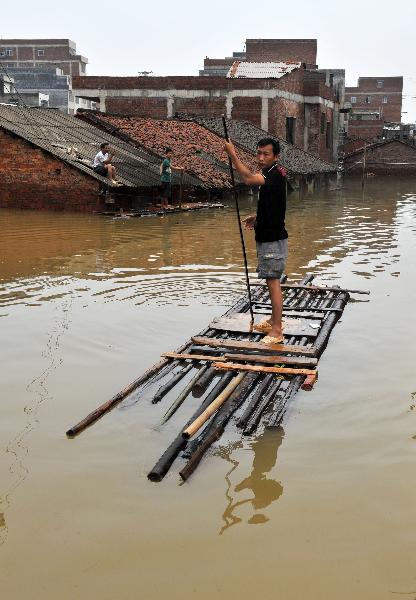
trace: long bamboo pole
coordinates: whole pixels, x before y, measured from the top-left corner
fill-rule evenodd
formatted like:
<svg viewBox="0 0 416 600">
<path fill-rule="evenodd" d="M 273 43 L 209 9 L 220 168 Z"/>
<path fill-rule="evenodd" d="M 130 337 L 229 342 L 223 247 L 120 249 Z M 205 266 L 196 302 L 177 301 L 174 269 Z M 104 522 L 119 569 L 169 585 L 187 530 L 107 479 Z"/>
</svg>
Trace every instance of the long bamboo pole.
<svg viewBox="0 0 416 600">
<path fill-rule="evenodd" d="M 236 188 L 233 168 L 232 161 L 230 157 L 228 157 L 229 169 L 231 178 L 234 197 L 237 216 L 238 224 L 243 256 L 245 272 L 247 291 L 249 303 L 249 309 L 252 323 L 254 323 L 254 317 L 252 305 L 252 299 L 249 280 L 247 257 L 243 233 L 241 223 L 241 219 L 238 198 L 238 192 Z M 222 116 L 222 119 L 225 137 L 227 142 L 230 142 L 229 138 L 227 125 L 226 121 L 225 116 Z"/>
<path fill-rule="evenodd" d="M 183 438 L 188 439 L 194 435 L 205 423 L 220 407 L 229 397 L 243 379 L 244 377 L 244 373 L 240 373 L 232 379 L 227 386 L 203 412 L 183 431 Z"/>
</svg>

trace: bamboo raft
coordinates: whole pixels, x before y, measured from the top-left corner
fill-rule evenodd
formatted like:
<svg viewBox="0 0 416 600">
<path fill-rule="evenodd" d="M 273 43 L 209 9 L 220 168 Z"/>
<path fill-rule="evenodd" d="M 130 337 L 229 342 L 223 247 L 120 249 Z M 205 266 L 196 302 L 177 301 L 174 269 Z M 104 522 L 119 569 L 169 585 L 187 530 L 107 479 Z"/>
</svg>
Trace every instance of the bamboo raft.
<svg viewBox="0 0 416 600">
<path fill-rule="evenodd" d="M 141 392 L 148 386 L 158 387 L 150 400 L 154 404 L 160 402 L 173 388 L 178 389 L 178 397 L 164 413 L 159 425 L 163 426 L 190 396 L 198 398 L 198 406 L 191 418 L 180 428 L 177 435 L 148 474 L 148 480 L 156 482 L 161 481 L 180 454 L 188 460 L 178 473 L 186 481 L 194 471 L 209 448 L 221 437 L 231 420 L 243 435 L 254 435 L 261 427 L 278 428 L 281 424 L 287 407 L 299 389 L 311 391 L 318 377 L 318 361 L 326 347 L 332 331 L 343 312 L 351 293 L 369 293 L 358 290 L 347 290 L 336 287 L 311 286 L 313 275 L 309 274 L 298 284 L 283 283 L 285 336 L 283 344 L 267 345 L 259 343 L 264 334 L 253 331 L 227 331 L 227 318 L 248 314 L 250 306 L 246 296 L 241 299 L 218 320 L 214 320 L 204 331 L 189 340 L 174 352 L 164 352 L 161 360 L 137 379 L 66 432 L 68 437 L 73 438 L 89 427 L 133 392 Z M 266 286 L 258 281 L 251 284 L 254 315 L 268 316 L 271 310 Z"/>
</svg>

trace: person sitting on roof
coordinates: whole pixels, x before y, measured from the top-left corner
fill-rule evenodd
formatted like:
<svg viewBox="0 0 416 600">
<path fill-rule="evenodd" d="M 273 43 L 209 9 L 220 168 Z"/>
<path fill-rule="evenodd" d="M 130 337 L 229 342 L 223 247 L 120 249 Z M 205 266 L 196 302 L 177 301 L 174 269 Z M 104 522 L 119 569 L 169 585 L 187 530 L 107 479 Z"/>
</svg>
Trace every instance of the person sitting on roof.
<svg viewBox="0 0 416 600">
<path fill-rule="evenodd" d="M 103 142 L 100 146 L 100 151 L 96 155 L 93 162 L 93 168 L 96 173 L 103 176 L 108 178 L 112 184 L 116 185 L 120 185 L 115 178 L 116 169 L 111 163 L 115 153 L 110 153 L 110 148 L 108 142 Z"/>
<path fill-rule="evenodd" d="M 160 171 L 162 187 L 162 201 L 161 206 L 166 209 L 169 205 L 169 201 L 171 198 L 171 177 L 172 169 L 183 171 L 184 169 L 178 166 L 174 166 L 171 164 L 172 152 L 172 148 L 166 148 L 165 153 L 165 157 L 163 161 L 160 166 Z"/>
</svg>

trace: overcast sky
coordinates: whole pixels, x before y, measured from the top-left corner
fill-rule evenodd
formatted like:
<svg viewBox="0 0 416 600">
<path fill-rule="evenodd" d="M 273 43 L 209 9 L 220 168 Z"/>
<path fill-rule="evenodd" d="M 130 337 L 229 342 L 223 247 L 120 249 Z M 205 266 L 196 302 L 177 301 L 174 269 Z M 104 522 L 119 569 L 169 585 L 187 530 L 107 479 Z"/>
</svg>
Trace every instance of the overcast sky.
<svg viewBox="0 0 416 600">
<path fill-rule="evenodd" d="M 4 38 L 69 38 L 76 42 L 78 52 L 89 59 L 87 75 L 136 75 L 140 71 L 152 71 L 156 75 L 197 75 L 205 56 L 213 58 L 228 56 L 234 51 L 243 50 L 245 38 L 318 38 L 318 65 L 323 68 L 346 68 L 347 85 L 356 85 L 357 76 L 404 76 L 404 92 L 403 121 L 416 122 L 416 54 L 415 50 L 416 0 L 398 0 L 392 2 L 385 0 L 350 0 L 342 3 L 335 0 L 301 0 L 291 3 L 238 0 L 212 0 L 201 2 L 156 0 L 135 2 L 126 0 L 67 3 L 45 0 L 41 4 L 26 0 L 18 2 L 2 2 L 0 17 L 0 36 Z"/>
</svg>

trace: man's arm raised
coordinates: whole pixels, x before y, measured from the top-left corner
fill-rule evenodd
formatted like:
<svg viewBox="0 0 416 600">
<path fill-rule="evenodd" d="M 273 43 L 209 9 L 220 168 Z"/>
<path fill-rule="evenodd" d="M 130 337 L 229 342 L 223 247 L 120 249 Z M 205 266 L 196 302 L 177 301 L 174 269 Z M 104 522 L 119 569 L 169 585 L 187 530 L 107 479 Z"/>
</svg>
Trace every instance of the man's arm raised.
<svg viewBox="0 0 416 600">
<path fill-rule="evenodd" d="M 224 142 L 224 148 L 226 152 L 231 159 L 235 168 L 240 176 L 243 180 L 246 185 L 253 186 L 260 186 L 264 184 L 265 180 L 262 174 L 257 173 L 252 173 L 249 168 L 244 165 L 240 160 L 237 155 L 235 148 L 233 144 L 229 142 Z"/>
</svg>

